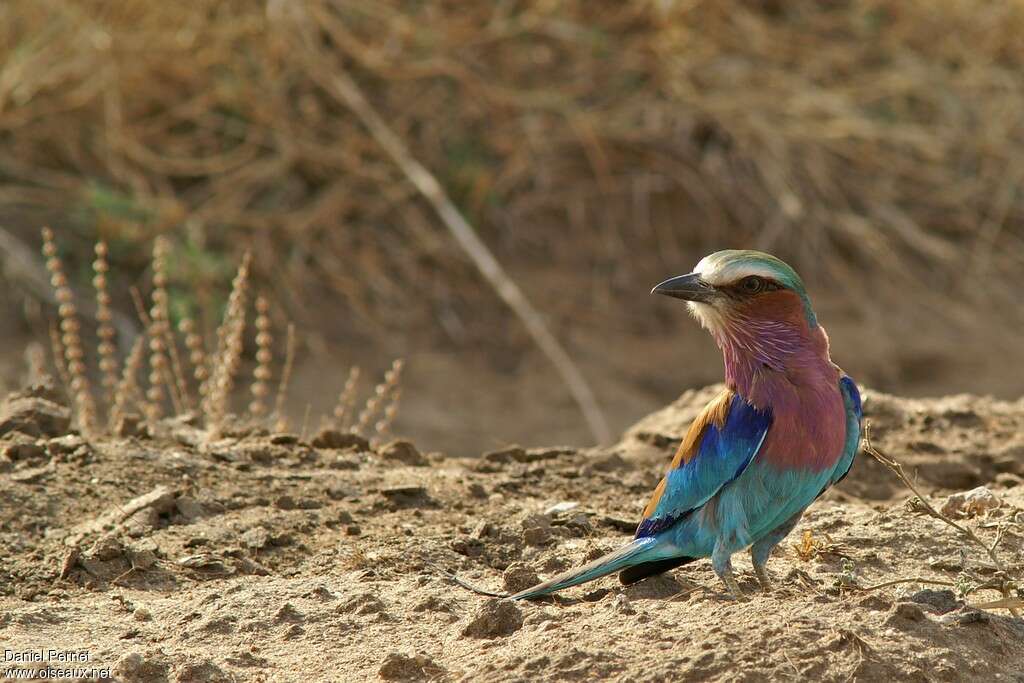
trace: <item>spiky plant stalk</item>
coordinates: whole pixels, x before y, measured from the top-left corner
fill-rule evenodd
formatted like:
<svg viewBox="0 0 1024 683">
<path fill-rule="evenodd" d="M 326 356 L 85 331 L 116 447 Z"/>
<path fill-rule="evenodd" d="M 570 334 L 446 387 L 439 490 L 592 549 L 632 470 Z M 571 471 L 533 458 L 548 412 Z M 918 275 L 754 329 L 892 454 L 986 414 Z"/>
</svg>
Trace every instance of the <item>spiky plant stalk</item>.
<svg viewBox="0 0 1024 683">
<path fill-rule="evenodd" d="M 118 365 L 115 340 L 116 332 L 112 322 L 113 318 L 107 276 L 109 269 L 107 244 L 101 241 L 95 244 L 95 259 L 92 264 L 94 273 L 93 284 L 96 294 L 98 329 L 97 327 L 99 365 L 106 409 L 108 413 L 113 409 L 114 398 L 117 382 Z"/>
<path fill-rule="evenodd" d="M 234 280 L 222 323 L 218 330 L 218 348 L 214 366 L 208 379 L 203 410 L 210 433 L 215 436 L 219 433 L 228 409 L 228 405 L 243 347 L 243 338 L 245 326 L 245 314 L 249 273 L 252 254 L 247 252 L 244 257 Z"/>
<path fill-rule="evenodd" d="M 89 435 L 94 434 L 96 411 L 89 384 L 80 334 L 81 330 L 71 290 L 59 259 L 53 233 L 49 228 L 42 228 L 43 252 L 59 306 L 58 310 L 62 335 L 61 340 L 65 356 L 70 384 L 70 393 L 76 409 L 76 417 L 79 427 L 84 434 Z"/>
<path fill-rule="evenodd" d="M 190 318 L 183 318 L 179 324 L 178 330 L 184 337 L 185 346 L 189 354 L 188 358 L 191 365 L 192 374 L 198 385 L 200 394 L 200 403 L 203 399 L 206 381 L 209 376 L 204 342 L 196 329 L 195 322 Z"/>
<path fill-rule="evenodd" d="M 141 399 L 141 391 L 138 381 L 138 376 L 143 364 L 146 347 L 146 334 L 140 334 L 134 342 L 123 367 L 121 376 L 114 393 L 114 402 L 108 417 L 108 425 L 111 430 L 115 428 L 118 421 L 128 413 L 128 408 L 131 403 L 139 403 Z"/>
<path fill-rule="evenodd" d="M 257 297 L 255 306 L 257 314 L 255 320 L 257 350 L 256 355 L 257 364 L 253 372 L 253 381 L 250 388 L 252 397 L 249 407 L 249 411 L 254 418 L 259 419 L 265 414 L 267 409 L 265 400 L 269 392 L 269 381 L 271 377 L 270 365 L 273 357 L 271 346 L 273 338 L 270 332 L 269 303 L 263 295 Z"/>
<path fill-rule="evenodd" d="M 399 385 L 400 377 L 404 361 L 400 359 L 396 359 L 389 370 L 385 373 L 383 381 L 375 387 L 374 392 L 367 401 L 360 415 L 356 431 L 361 434 L 366 434 L 385 403 L 389 395 L 395 391 Z"/>
<path fill-rule="evenodd" d="M 275 431 L 285 431 L 288 427 L 288 421 L 284 413 L 284 409 L 293 368 L 296 342 L 295 325 L 290 323 L 288 326 L 285 356 L 285 360 L 276 395 L 274 412 L 275 420 Z"/>
<path fill-rule="evenodd" d="M 355 404 L 358 383 L 361 372 L 359 366 L 351 366 L 347 379 L 341 392 L 333 412 L 337 428 L 341 430 L 345 430 L 349 428 L 351 423 L 351 418 Z"/>
</svg>

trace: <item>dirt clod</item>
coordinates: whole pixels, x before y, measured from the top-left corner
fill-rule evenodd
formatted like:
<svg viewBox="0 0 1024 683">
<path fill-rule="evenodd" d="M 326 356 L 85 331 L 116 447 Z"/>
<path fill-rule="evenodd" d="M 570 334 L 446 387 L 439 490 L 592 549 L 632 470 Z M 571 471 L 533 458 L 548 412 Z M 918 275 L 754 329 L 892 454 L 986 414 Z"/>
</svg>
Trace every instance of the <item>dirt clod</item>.
<svg viewBox="0 0 1024 683">
<path fill-rule="evenodd" d="M 509 592 L 515 593 L 540 583 L 540 580 L 536 572 L 529 566 L 523 563 L 516 562 L 509 565 L 503 573 L 503 577 L 504 589 Z"/>
<path fill-rule="evenodd" d="M 0 436 L 16 431 L 35 437 L 55 437 L 65 435 L 70 425 L 70 411 L 65 407 L 44 398 L 14 394 L 0 404 Z"/>
<path fill-rule="evenodd" d="M 507 636 L 519 630 L 523 624 L 523 616 L 521 610 L 512 602 L 505 600 L 492 600 L 482 606 L 462 631 L 462 635 L 473 638 L 493 638 Z"/>
<path fill-rule="evenodd" d="M 368 440 L 363 437 L 353 433 L 347 432 L 342 432 L 336 429 L 324 429 L 313 438 L 311 445 L 316 448 L 344 450 L 369 451 L 370 447 Z"/>
<path fill-rule="evenodd" d="M 382 447 L 379 452 L 380 456 L 386 461 L 404 465 L 421 467 L 428 466 L 429 462 L 414 445 L 407 441 L 393 441 Z"/>
<path fill-rule="evenodd" d="M 391 652 L 387 657 L 378 672 L 382 679 L 392 681 L 415 681 L 435 679 L 441 676 L 444 670 L 440 667 L 429 657 L 421 654 L 410 656 L 395 652 Z"/>
</svg>

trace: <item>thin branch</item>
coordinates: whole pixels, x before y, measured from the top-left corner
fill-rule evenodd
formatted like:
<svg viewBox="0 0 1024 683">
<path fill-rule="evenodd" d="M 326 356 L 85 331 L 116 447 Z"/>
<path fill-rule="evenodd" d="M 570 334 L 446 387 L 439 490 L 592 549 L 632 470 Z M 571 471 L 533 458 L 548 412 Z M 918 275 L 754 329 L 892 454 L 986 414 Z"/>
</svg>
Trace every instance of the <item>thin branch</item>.
<svg viewBox="0 0 1024 683">
<path fill-rule="evenodd" d="M 914 577 L 897 579 L 869 586 L 856 588 L 860 592 L 866 592 L 901 584 L 912 583 L 947 586 L 956 586 L 954 582 L 942 580 L 926 579 Z"/>
<path fill-rule="evenodd" d="M 579 368 L 544 322 L 542 317 L 515 282 L 511 279 L 475 230 L 455 205 L 434 175 L 412 155 L 404 143 L 369 102 L 355 81 L 340 66 L 332 73 L 323 72 L 322 62 L 309 71 L 326 90 L 355 114 L 378 144 L 391 158 L 410 182 L 428 202 L 459 245 L 499 296 L 519 318 L 537 345 L 555 367 L 581 410 L 595 439 L 602 444 L 611 440 L 611 432 L 592 390 Z M 316 50 L 314 37 L 303 31 L 307 49 Z"/>
<path fill-rule="evenodd" d="M 864 452 L 870 455 L 891 471 L 915 494 L 918 507 L 931 517 L 942 521 L 953 528 L 967 540 L 983 549 L 1002 576 L 998 587 L 1008 605 L 1013 598 L 1006 580 L 1009 574 L 996 553 L 995 548 L 996 544 L 988 545 L 971 530 L 938 511 L 917 488 L 905 472 L 901 464 L 894 459 L 875 448 L 870 439 L 870 423 L 866 423 L 864 437 Z M 1020 616 L 1013 606 L 1005 607 L 1016 617 Z"/>
</svg>

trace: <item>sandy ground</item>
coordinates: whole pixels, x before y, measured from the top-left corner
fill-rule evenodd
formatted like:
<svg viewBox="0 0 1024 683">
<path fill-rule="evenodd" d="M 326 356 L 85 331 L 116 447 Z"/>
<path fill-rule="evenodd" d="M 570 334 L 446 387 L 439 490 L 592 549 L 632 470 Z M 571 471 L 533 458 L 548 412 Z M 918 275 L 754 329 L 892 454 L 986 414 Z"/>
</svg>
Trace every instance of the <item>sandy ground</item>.
<svg viewBox="0 0 1024 683">
<path fill-rule="evenodd" d="M 0 640 L 8 656 L 0 670 L 91 668 L 122 681 L 477 680 L 1024 680 L 1024 622 L 1003 610 L 972 607 L 1001 597 L 996 590 L 960 591 L 994 577 L 989 560 L 942 523 L 912 510 L 907 490 L 882 466 L 862 455 L 842 485 L 815 503 L 769 565 L 778 587 L 770 595 L 758 591 L 746 557 L 736 556 L 741 585 L 752 597 L 746 604 L 728 600 L 705 560 L 625 589 L 609 577 L 545 601 L 514 604 L 473 595 L 451 584 L 438 569 L 448 569 L 486 587 L 513 589 L 593 557 L 625 541 L 687 423 L 711 389 L 689 393 L 631 428 L 614 448 L 583 451 L 567 448 L 508 448 L 475 458 L 453 458 L 399 442 L 373 448 L 351 436 L 325 432 L 305 443 L 295 436 L 243 430 L 210 444 L 184 420 L 163 425 L 157 434 L 88 442 L 67 431 L 67 411 L 41 394 L 10 397 L 0 409 Z M 996 552 L 1015 578 L 1024 570 L 1024 404 L 965 396 L 909 401 L 867 391 L 865 405 L 876 445 L 903 462 L 938 505 L 954 493 L 986 484 L 1001 505 L 961 521 L 989 543 L 1002 531 Z M 16 662 L 13 654 L 51 651 L 80 661 Z M 956 584 L 898 583 L 868 591 L 873 585 L 908 578 Z"/>
</svg>

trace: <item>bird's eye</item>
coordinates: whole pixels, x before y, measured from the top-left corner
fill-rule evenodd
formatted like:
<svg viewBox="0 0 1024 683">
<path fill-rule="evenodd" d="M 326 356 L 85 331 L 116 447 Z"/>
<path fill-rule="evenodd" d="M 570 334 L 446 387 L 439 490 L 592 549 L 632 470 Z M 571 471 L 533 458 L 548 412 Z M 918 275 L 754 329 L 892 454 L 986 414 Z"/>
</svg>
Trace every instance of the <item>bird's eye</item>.
<svg viewBox="0 0 1024 683">
<path fill-rule="evenodd" d="M 743 291 L 748 294 L 755 294 L 761 292 L 766 286 L 766 281 L 762 278 L 755 276 L 749 276 L 740 281 L 740 286 Z"/>
</svg>

